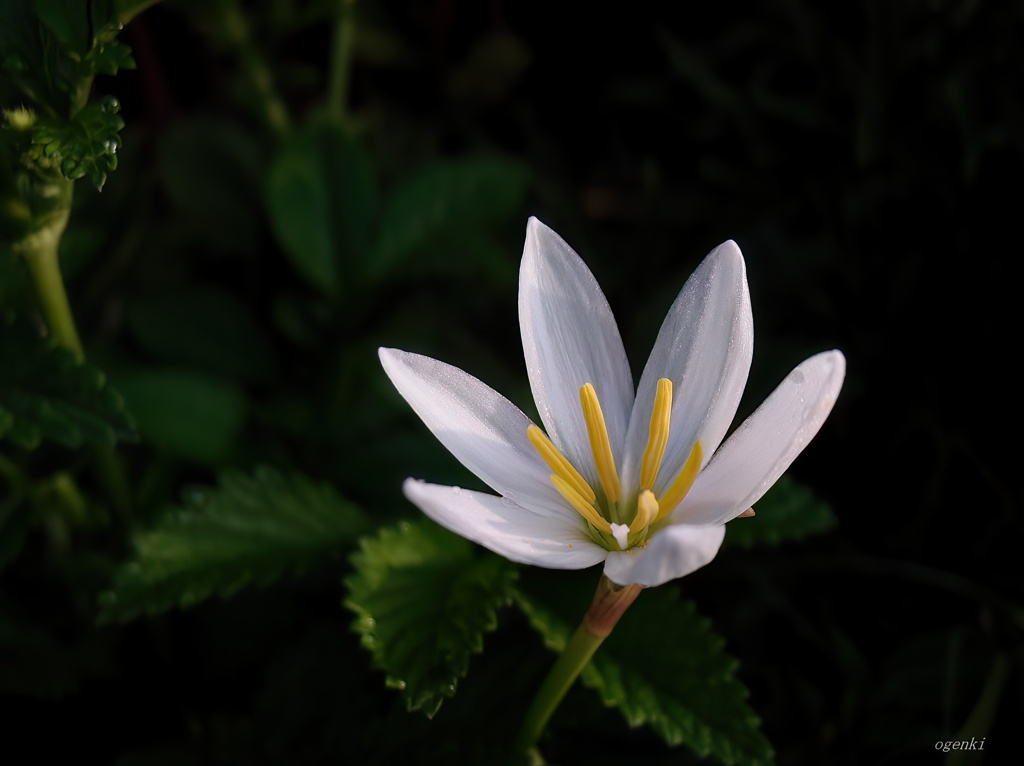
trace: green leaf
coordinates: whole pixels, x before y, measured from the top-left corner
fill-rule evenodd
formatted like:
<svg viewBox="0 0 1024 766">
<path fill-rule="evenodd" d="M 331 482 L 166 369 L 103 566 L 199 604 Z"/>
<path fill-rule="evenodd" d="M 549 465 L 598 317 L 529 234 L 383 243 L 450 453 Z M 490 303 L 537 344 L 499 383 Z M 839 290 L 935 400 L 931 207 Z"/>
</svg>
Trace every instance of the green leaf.
<svg viewBox="0 0 1024 766">
<path fill-rule="evenodd" d="M 409 710 L 423 710 L 429 717 L 436 713 L 445 699 L 454 696 L 459 679 L 467 673 L 470 656 L 482 650 L 483 634 L 496 628 L 496 610 L 509 601 L 517 569 L 508 561 L 491 555 L 477 556 L 473 544 L 426 520 L 382 530 L 377 536 L 363 541 L 359 552 L 352 557 L 356 571 L 346 582 L 350 594 L 344 604 L 358 615 L 352 627 L 360 634 L 363 646 L 372 652 L 375 665 L 387 673 L 386 685 L 400 690 Z"/>
<path fill-rule="evenodd" d="M 327 123 L 313 122 L 294 135 L 275 159 L 269 173 L 266 192 L 267 207 L 274 232 L 290 261 L 304 277 L 328 295 L 336 295 L 346 282 L 352 279 L 360 260 L 368 256 L 371 231 L 377 206 L 376 180 L 370 158 L 359 142 L 343 128 Z"/>
<path fill-rule="evenodd" d="M 702 758 L 711 755 L 723 763 L 762 766 L 773 763 L 772 748 L 759 729 L 759 719 L 746 703 L 747 691 L 735 676 L 737 661 L 724 652 L 724 640 L 713 631 L 709 621 L 698 615 L 692 602 L 681 602 L 675 590 L 664 587 L 645 591 L 632 606 L 580 676 L 584 685 L 597 691 L 606 705 L 618 708 L 630 726 L 648 725 L 670 745 L 685 744 Z M 515 598 L 549 648 L 561 652 L 574 627 L 556 615 L 573 613 L 575 603 L 581 616 L 588 602 L 585 589 L 567 599 L 571 576 L 555 587 L 547 586 L 542 596 L 519 590 Z"/>
<path fill-rule="evenodd" d="M 107 385 L 105 375 L 94 366 L 77 362 L 72 353 L 15 326 L 0 324 L 0 438 L 6 438 L 23 448 L 34 449 L 44 438 L 70 448 L 91 444 L 111 446 L 120 440 L 134 441 L 135 437 L 134 424 L 120 395 Z"/>
<path fill-rule="evenodd" d="M 139 429 L 145 439 L 175 455 L 202 463 L 213 464 L 223 462 L 230 454 L 236 443 L 247 415 L 248 402 L 243 392 L 230 383 L 199 373 L 158 369 L 134 372 L 117 376 L 118 387 L 138 421 Z"/>
<path fill-rule="evenodd" d="M 68 52 L 80 56 L 85 55 L 93 43 L 89 38 L 89 5 L 79 0 L 34 0 L 34 5 L 39 19 L 54 35 Z"/>
<path fill-rule="evenodd" d="M 829 505 L 815 496 L 811 490 L 784 475 L 756 506 L 755 517 L 735 519 L 727 525 L 726 542 L 746 548 L 759 544 L 776 545 L 782 542 L 799 540 L 812 535 L 826 532 L 836 525 L 836 519 Z"/>
<path fill-rule="evenodd" d="M 78 112 L 68 123 L 51 119 L 41 119 L 33 133 L 32 146 L 28 154 L 29 160 L 40 169 L 56 169 L 68 180 L 76 180 L 85 177 L 100 191 L 103 187 L 108 173 L 116 169 L 117 163 L 116 153 L 120 145 L 119 131 L 124 127 L 124 122 L 116 113 L 121 109 L 117 99 L 109 95 L 96 103 L 89 104 Z"/>
<path fill-rule="evenodd" d="M 203 244 L 220 252 L 250 255 L 259 249 L 261 235 L 259 216 L 253 213 L 260 207 L 261 170 L 264 164 L 263 151 L 253 136 L 235 124 L 223 119 L 197 117 L 174 122 L 160 138 L 157 157 L 163 185 L 171 201 L 183 220 L 178 224 L 201 240 Z"/>
<path fill-rule="evenodd" d="M 249 308 L 232 294 L 213 287 L 201 286 L 185 286 L 176 290 L 136 296 L 128 306 L 126 317 L 128 326 L 134 337 L 145 350 L 159 361 L 178 364 L 249 383 L 266 381 L 273 373 L 276 366 L 273 350 Z"/>
<path fill-rule="evenodd" d="M 84 61 L 87 72 L 91 74 L 115 75 L 119 70 L 135 69 L 135 62 L 131 54 L 131 49 L 126 45 L 113 41 L 97 44 L 86 56 Z"/>
<path fill-rule="evenodd" d="M 488 242 L 487 232 L 507 220 L 520 208 L 530 177 L 524 166 L 513 160 L 496 157 L 473 157 L 437 162 L 420 170 L 394 192 L 383 211 L 378 245 L 372 269 L 374 277 L 383 277 L 414 264 L 419 269 L 447 271 L 473 269 L 502 257 Z"/>
<path fill-rule="evenodd" d="M 135 558 L 116 569 L 112 588 L 100 597 L 100 621 L 126 620 L 142 613 L 156 613 L 176 606 L 187 608 L 212 595 L 230 596 L 249 584 L 267 584 L 280 578 L 288 571 L 302 572 L 340 555 L 366 526 L 366 517 L 360 509 L 342 498 L 328 485 L 294 474 L 284 474 L 262 467 L 252 475 L 236 472 L 223 472 L 218 489 L 197 489 L 185 494 L 184 505 L 166 514 L 154 529 L 134 536 Z"/>
</svg>

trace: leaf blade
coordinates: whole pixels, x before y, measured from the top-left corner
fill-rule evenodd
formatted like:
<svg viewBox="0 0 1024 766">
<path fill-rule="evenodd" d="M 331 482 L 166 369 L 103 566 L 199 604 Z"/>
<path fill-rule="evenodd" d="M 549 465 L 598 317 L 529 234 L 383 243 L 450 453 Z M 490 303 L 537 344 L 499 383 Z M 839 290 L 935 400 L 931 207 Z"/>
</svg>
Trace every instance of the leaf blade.
<svg viewBox="0 0 1024 766">
<path fill-rule="evenodd" d="M 283 577 L 288 571 L 302 572 L 340 553 L 366 527 L 367 521 L 361 509 L 341 498 L 329 485 L 312 481 L 298 474 L 286 474 L 262 467 L 250 475 L 238 471 L 222 473 L 219 488 L 187 492 L 184 504 L 166 515 L 153 529 L 135 535 L 136 558 L 117 567 L 111 588 L 100 597 L 99 622 L 124 621 L 143 613 L 152 614 L 175 607 L 187 608 L 215 594 L 226 597 L 251 584 L 265 584 Z"/>
<path fill-rule="evenodd" d="M 85 444 L 112 446 L 119 441 L 134 441 L 136 437 L 134 422 L 120 394 L 108 385 L 104 373 L 88 363 L 79 363 L 72 353 L 48 340 L 42 340 L 12 325 L 0 325 L 0 416 L 0 438 L 6 438 L 25 449 L 35 449 L 44 438 L 70 448 L 77 448 Z"/>
<path fill-rule="evenodd" d="M 476 557 L 472 544 L 432 523 L 420 521 L 382 530 L 373 538 L 363 541 L 360 551 L 352 557 L 356 571 L 346 582 L 349 593 L 344 604 L 357 615 L 352 627 L 361 637 L 362 645 L 372 653 L 375 666 L 387 673 L 386 684 L 400 691 L 409 710 L 423 710 L 429 717 L 437 712 L 444 700 L 453 696 L 460 678 L 466 675 L 471 655 L 482 651 L 483 635 L 497 627 L 497 609 L 509 601 L 516 569 L 510 562 L 495 556 Z"/>
<path fill-rule="evenodd" d="M 746 703 L 747 691 L 735 676 L 737 661 L 724 652 L 724 640 L 712 631 L 710 621 L 698 615 L 693 602 L 680 602 L 675 590 L 660 587 L 641 594 L 580 676 L 584 685 L 597 691 L 605 705 L 618 708 L 630 727 L 649 726 L 669 745 L 685 744 L 702 758 L 711 755 L 727 765 L 766 766 L 774 762 L 771 746 L 759 731 L 759 720 Z M 565 584 L 545 589 L 543 597 L 517 588 L 515 600 L 549 648 L 561 652 L 570 637 L 572 627 L 558 616 L 571 603 L 586 604 L 586 590 L 581 590 L 570 599 Z M 558 600 L 559 608 L 551 608 L 552 599 Z"/>
</svg>

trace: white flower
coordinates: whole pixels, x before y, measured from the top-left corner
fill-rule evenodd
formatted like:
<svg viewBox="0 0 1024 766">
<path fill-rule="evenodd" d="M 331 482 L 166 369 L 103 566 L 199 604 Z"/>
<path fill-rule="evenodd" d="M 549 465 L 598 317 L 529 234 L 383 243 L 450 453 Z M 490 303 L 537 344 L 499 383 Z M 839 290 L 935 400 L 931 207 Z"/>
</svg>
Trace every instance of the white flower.
<svg viewBox="0 0 1024 766">
<path fill-rule="evenodd" d="M 500 496 L 407 479 L 404 494 L 435 522 L 514 561 L 552 568 L 581 569 L 605 561 L 605 574 L 618 585 L 657 585 L 692 572 L 714 558 L 724 537 L 724 524 L 750 508 L 767 491 L 814 436 L 830 412 L 844 379 L 845 359 L 839 351 L 822 352 L 799 365 L 740 427 L 721 444 L 738 406 L 751 363 L 753 324 L 741 250 L 731 240 L 712 251 L 689 279 L 666 316 L 634 397 L 633 379 L 614 318 L 595 278 L 574 251 L 556 233 L 531 217 L 520 274 L 519 315 L 528 374 L 544 432 L 511 402 L 464 371 L 424 356 L 382 347 L 379 357 L 393 384 L 444 446 Z M 650 286 L 639 284 L 635 299 L 644 301 Z"/>
</svg>

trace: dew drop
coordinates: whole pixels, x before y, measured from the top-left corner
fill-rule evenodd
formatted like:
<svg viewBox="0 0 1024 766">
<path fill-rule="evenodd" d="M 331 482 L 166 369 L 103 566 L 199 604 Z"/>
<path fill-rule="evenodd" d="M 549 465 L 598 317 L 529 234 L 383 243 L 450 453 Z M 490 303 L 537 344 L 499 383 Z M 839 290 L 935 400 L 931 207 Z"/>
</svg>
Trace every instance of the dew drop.
<svg viewBox="0 0 1024 766">
<path fill-rule="evenodd" d="M 104 97 L 100 100 L 100 109 L 104 112 L 110 114 L 115 114 L 120 111 L 121 106 L 119 100 L 113 96 L 109 95 Z"/>
<path fill-rule="evenodd" d="M 799 385 L 805 381 L 805 377 L 803 371 L 799 370 L 794 370 L 791 374 L 790 378 L 794 384 Z"/>
<path fill-rule="evenodd" d="M 116 140 L 111 139 L 105 142 L 104 147 L 107 153 L 112 154 L 116 154 L 119 145 Z"/>
<path fill-rule="evenodd" d="M 454 494 L 461 494 L 462 490 L 462 488 L 457 486 L 452 486 L 452 490 Z"/>
</svg>

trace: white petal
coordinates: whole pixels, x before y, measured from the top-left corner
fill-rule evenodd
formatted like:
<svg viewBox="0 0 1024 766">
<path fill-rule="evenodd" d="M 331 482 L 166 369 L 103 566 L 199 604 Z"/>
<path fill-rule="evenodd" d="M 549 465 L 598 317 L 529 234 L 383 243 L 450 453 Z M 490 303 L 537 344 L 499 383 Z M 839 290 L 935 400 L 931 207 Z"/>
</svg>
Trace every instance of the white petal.
<svg viewBox="0 0 1024 766">
<path fill-rule="evenodd" d="M 669 438 L 655 490 L 658 495 L 670 485 L 684 464 L 696 439 L 701 438 L 706 462 L 723 438 L 735 415 L 750 368 L 753 342 L 753 321 L 742 253 L 733 241 L 727 241 L 709 254 L 687 281 L 666 316 L 641 379 L 627 437 L 626 481 L 631 488 L 636 488 L 642 457 L 649 435 L 649 427 L 658 379 L 665 377 L 673 382 L 673 401 Z"/>
<path fill-rule="evenodd" d="M 830 412 L 841 388 L 845 373 L 845 358 L 840 351 L 830 351 L 813 356 L 794 369 L 769 397 L 729 438 L 698 477 L 691 490 L 673 515 L 674 519 L 700 524 L 724 523 L 755 504 L 777 480 L 818 431 Z"/>
<path fill-rule="evenodd" d="M 688 574 L 710 562 L 718 552 L 724 537 L 725 529 L 723 525 L 702 525 L 679 524 L 669 526 L 657 532 L 644 548 L 608 553 L 604 574 L 619 585 L 639 584 L 645 586 L 656 586 Z"/>
<path fill-rule="evenodd" d="M 588 481 L 596 482 L 596 473 L 579 397 L 579 388 L 589 382 L 594 386 L 601 404 L 616 462 L 621 461 L 628 418 L 633 402 L 633 381 L 619 333 L 609 306 L 594 277 L 580 258 L 559 236 L 535 218 L 530 218 L 520 275 L 519 311 L 524 350 L 530 382 L 540 415 L 550 438 Z"/>
<path fill-rule="evenodd" d="M 458 488 L 429 484 L 408 478 L 403 485 L 404 494 L 429 517 L 446 528 L 515 562 L 559 569 L 583 569 L 603 560 L 607 552 L 586 537 L 579 523 L 539 515 L 506 499 Z"/>
<path fill-rule="evenodd" d="M 536 511 L 575 520 L 577 513 L 569 508 L 549 480 L 550 470 L 527 439 L 527 429 L 531 422 L 517 407 L 485 384 L 460 369 L 427 357 L 398 350 L 381 348 L 379 354 L 383 367 L 394 385 L 431 431 L 458 460 L 496 492 Z"/>
</svg>

